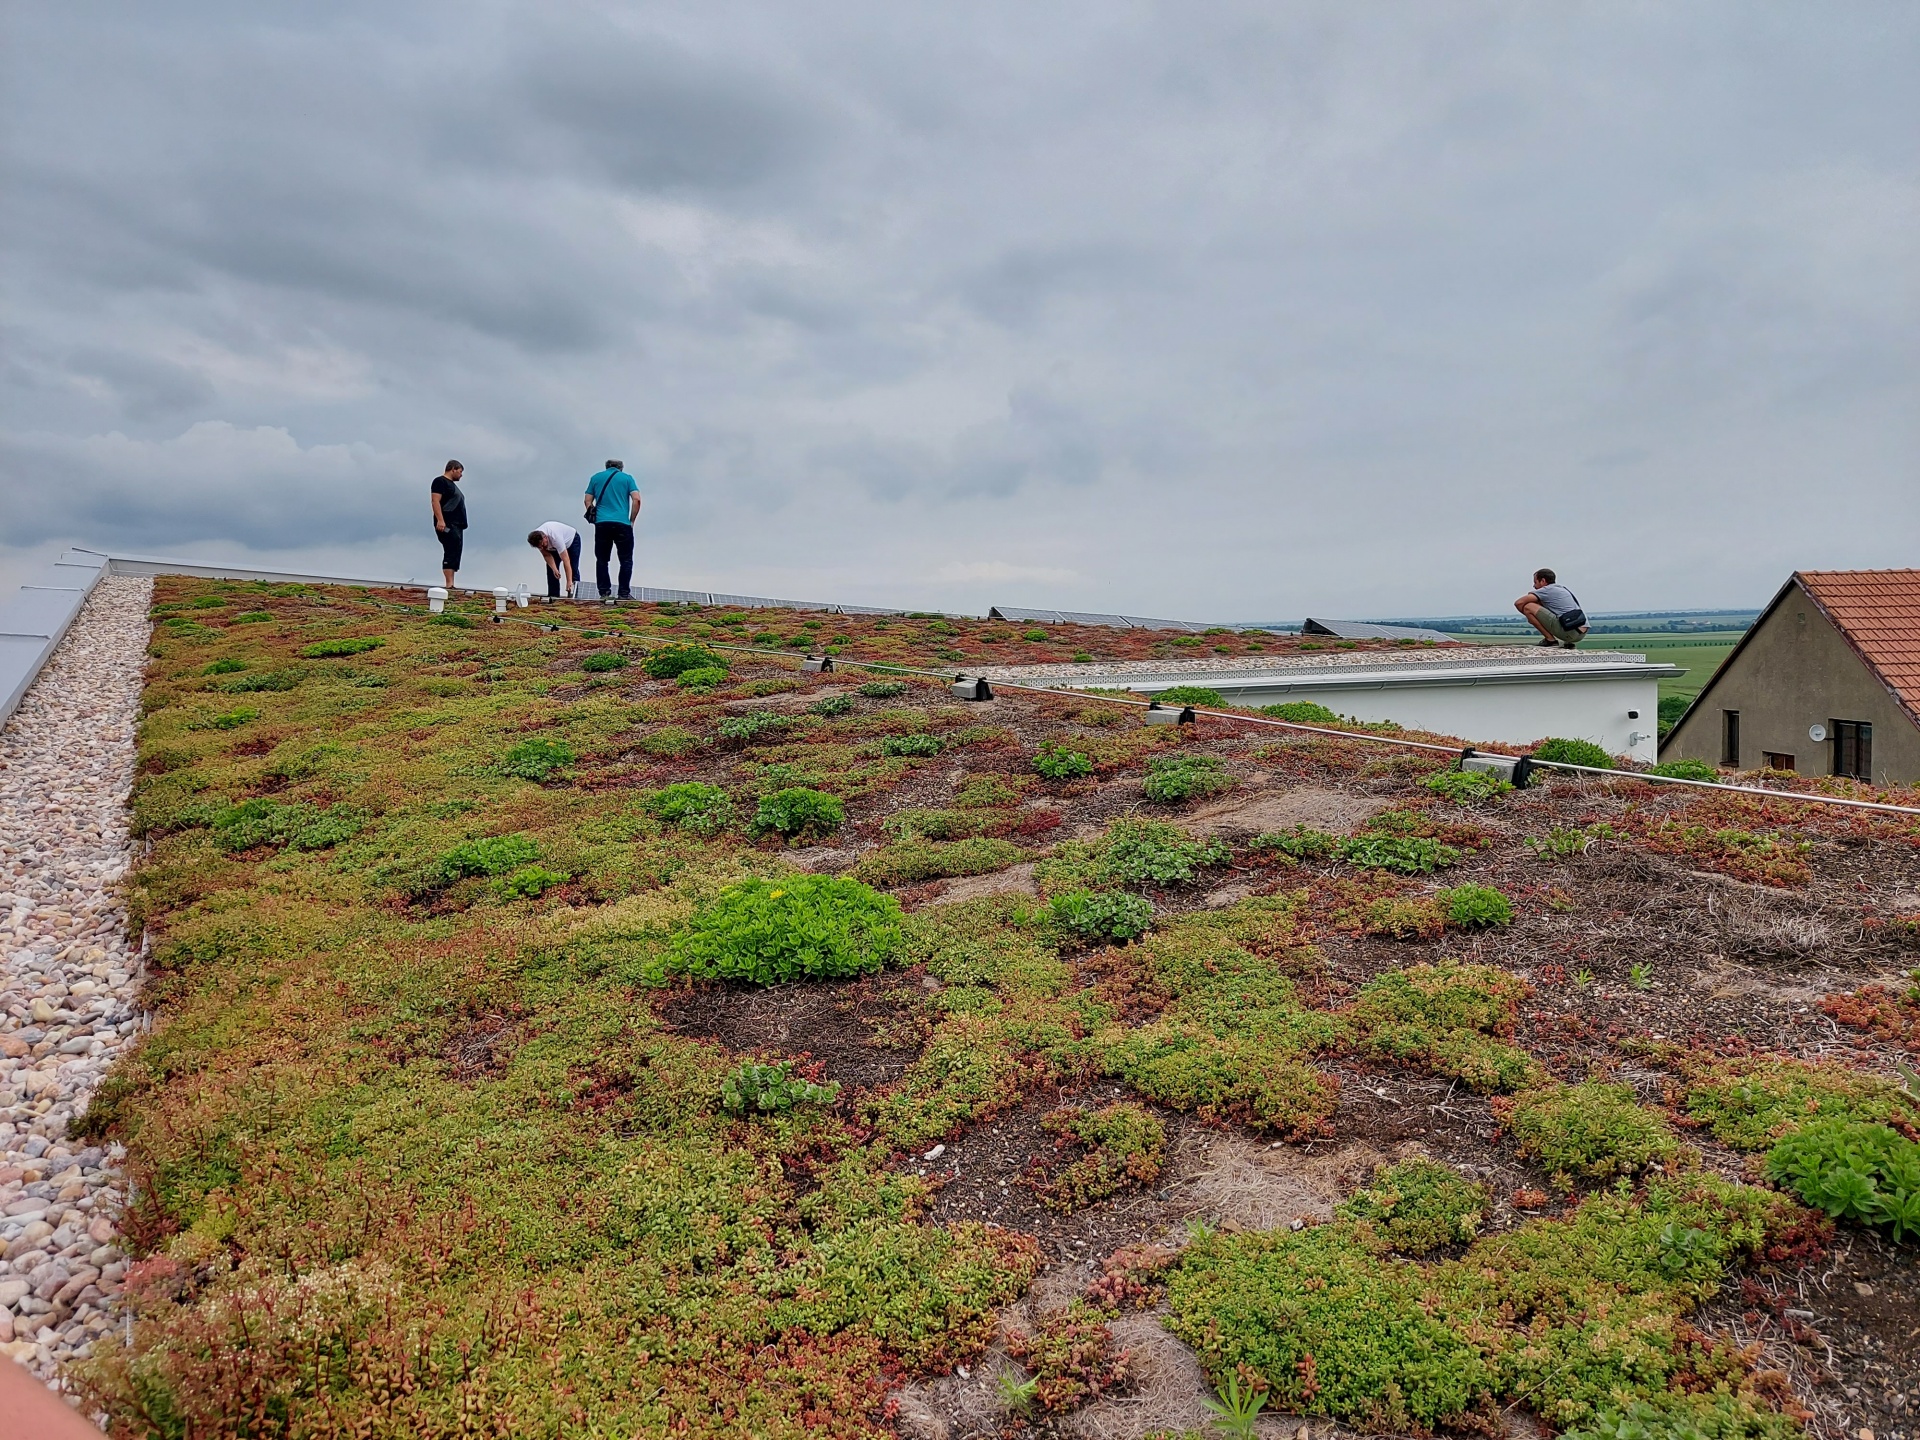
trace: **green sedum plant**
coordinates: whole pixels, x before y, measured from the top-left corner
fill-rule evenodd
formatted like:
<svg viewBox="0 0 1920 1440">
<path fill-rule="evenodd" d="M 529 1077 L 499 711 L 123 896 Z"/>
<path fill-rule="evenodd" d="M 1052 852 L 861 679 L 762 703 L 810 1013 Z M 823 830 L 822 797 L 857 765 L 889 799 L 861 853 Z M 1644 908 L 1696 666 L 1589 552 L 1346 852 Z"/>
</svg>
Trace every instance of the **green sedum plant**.
<svg viewBox="0 0 1920 1440">
<path fill-rule="evenodd" d="M 1794 1191 L 1802 1200 L 1834 1217 L 1868 1226 L 1888 1228 L 1895 1242 L 1920 1235 L 1920 1145 L 1885 1125 L 1839 1120 L 1814 1120 L 1778 1142 L 1769 1153 L 1766 1164 L 1767 1178 Z"/>
<path fill-rule="evenodd" d="M 1216 793 L 1231 787 L 1234 783 L 1222 761 L 1211 755 L 1183 754 L 1150 757 L 1143 786 L 1147 799 L 1161 803 L 1173 803 Z"/>
<path fill-rule="evenodd" d="M 731 797 L 721 786 L 700 782 L 683 782 L 664 787 L 643 797 L 640 803 L 645 810 L 663 823 L 706 836 L 718 834 L 736 822 L 737 812 Z"/>
<path fill-rule="evenodd" d="M 473 876 L 496 876 L 504 874 L 538 858 L 540 852 L 537 843 L 524 835 L 502 835 L 463 842 L 451 849 L 441 858 L 438 868 L 442 878 L 449 882 Z"/>
<path fill-rule="evenodd" d="M 1695 759 L 1676 759 L 1651 766 L 1645 773 L 1653 776 L 1702 781 L 1715 781 L 1720 778 L 1718 770 L 1708 763 Z"/>
<path fill-rule="evenodd" d="M 1599 745 L 1587 740 L 1556 737 L 1546 740 L 1531 752 L 1533 760 L 1573 764 L 1602 769 L 1614 769 L 1612 757 Z"/>
<path fill-rule="evenodd" d="M 912 688 L 909 683 L 900 681 L 869 681 L 857 687 L 855 692 L 863 697 L 871 699 L 885 699 L 894 698 L 905 694 Z"/>
<path fill-rule="evenodd" d="M 901 945 L 901 912 L 898 902 L 855 880 L 843 877 L 802 874 L 775 880 L 752 878 L 729 887 L 695 914 L 689 927 L 674 941 L 665 972 L 710 979 L 737 980 L 763 985 L 855 975 L 879 970 Z"/>
<path fill-rule="evenodd" d="M 1574 1428 L 1564 1431 L 1561 1440 L 1802 1440 L 1806 1432 L 1791 1416 L 1770 1410 L 1756 1410 L 1748 1404 L 1727 1395 L 1675 1394 L 1668 1392 L 1656 1400 L 1634 1399 L 1623 1407 L 1608 1405 Z"/>
<path fill-rule="evenodd" d="M 1102 839 L 1092 842 L 1070 842 L 1060 847 L 1054 860 L 1042 863 L 1035 875 L 1117 885 L 1143 885 L 1166 886 L 1191 881 L 1202 866 L 1224 863 L 1231 856 L 1228 847 L 1218 839 L 1198 840 L 1172 824 L 1132 819 L 1116 822 Z"/>
<path fill-rule="evenodd" d="M 946 842 L 910 837 L 865 855 L 852 872 L 856 878 L 871 884 L 896 885 L 990 873 L 1018 862 L 1024 854 L 1017 846 L 1000 839 L 977 837 Z"/>
<path fill-rule="evenodd" d="M 1199 685 L 1176 685 L 1153 696 L 1164 705 L 1189 706 L 1199 706 L 1223 708 L 1227 703 L 1220 691 Z"/>
<path fill-rule="evenodd" d="M 1462 928 L 1485 928 L 1510 924 L 1514 916 L 1512 904 L 1502 892 L 1494 888 L 1473 883 L 1435 892 L 1435 899 L 1443 909 L 1449 922 Z"/>
<path fill-rule="evenodd" d="M 753 834 L 777 833 L 789 841 L 826 835 L 840 828 L 845 818 L 844 804 L 838 797 L 806 786 L 795 786 L 776 791 L 760 798 L 751 826 Z"/>
<path fill-rule="evenodd" d="M 1429 776 L 1422 782 L 1425 788 L 1457 804 L 1468 805 L 1482 803 L 1512 790 L 1511 783 L 1495 775 L 1485 772 L 1448 769 Z"/>
<path fill-rule="evenodd" d="M 1447 1245 L 1474 1240 L 1489 1207 L 1490 1191 L 1486 1185 L 1466 1180 L 1450 1166 L 1419 1156 L 1379 1170 L 1372 1183 L 1335 1207 L 1339 1219 L 1365 1223 L 1378 1237 L 1383 1248 L 1416 1257 Z"/>
<path fill-rule="evenodd" d="M 716 727 L 718 736 L 724 740 L 739 744 L 744 744 L 766 734 L 776 734 L 793 725 L 793 717 L 779 712 L 762 710 L 724 717 Z"/>
<path fill-rule="evenodd" d="M 884 756 L 925 758 L 938 755 L 943 747 L 940 738 L 930 734 L 887 735 L 882 741 L 881 752 Z"/>
<path fill-rule="evenodd" d="M 590 653 L 581 660 L 579 667 L 582 671 L 593 673 L 606 673 L 626 668 L 630 663 L 627 656 L 617 651 L 606 650 Z"/>
<path fill-rule="evenodd" d="M 502 900 L 538 898 L 548 890 L 566 883 L 571 877 L 565 873 L 551 870 L 538 865 L 529 865 L 493 879 L 489 888 Z"/>
<path fill-rule="evenodd" d="M 1660 1114 L 1641 1106 L 1630 1087 L 1589 1081 L 1577 1085 L 1546 1088 L 1520 1094 L 1513 1103 L 1510 1126 L 1522 1152 L 1559 1177 L 1603 1178 L 1637 1174 L 1651 1166 L 1671 1163 L 1681 1150 Z"/>
<path fill-rule="evenodd" d="M 681 671 L 676 680 L 676 684 L 679 689 L 691 692 L 709 692 L 726 682 L 729 673 L 725 668 L 718 666 L 700 666 Z"/>
<path fill-rule="evenodd" d="M 578 757 L 573 749 L 564 742 L 544 737 L 535 737 L 518 743 L 508 750 L 498 766 L 501 774 L 536 782 L 543 781 L 554 772 L 573 764 Z"/>
<path fill-rule="evenodd" d="M 1064 929 L 1083 938 L 1124 942 L 1145 934 L 1151 927 L 1156 907 L 1147 898 L 1122 891 L 1092 891 L 1083 889 L 1068 892 L 1053 898 L 1050 907 L 1052 919 Z"/>
<path fill-rule="evenodd" d="M 680 677 L 692 670 L 717 669 L 724 674 L 729 664 L 722 655 L 701 645 L 668 644 L 651 653 L 643 663 L 642 668 L 646 674 L 655 679 L 670 679 Z"/>
<path fill-rule="evenodd" d="M 1742 1151 L 1765 1150 L 1791 1132 L 1812 1121 L 1840 1120 L 1891 1125 L 1911 1135 L 1920 1134 L 1920 1100 L 1900 1084 L 1832 1062 L 1808 1062 L 1785 1056 L 1737 1056 L 1683 1064 L 1688 1081 L 1683 1103 L 1690 1116 L 1706 1125 L 1715 1138 Z"/>
<path fill-rule="evenodd" d="M 1261 707 L 1260 713 L 1295 724 L 1333 727 L 1342 725 L 1342 717 L 1318 702 L 1288 702 Z"/>
<path fill-rule="evenodd" d="M 854 706 L 852 697 L 843 693 L 828 695 L 814 701 L 808 707 L 808 713 L 829 718 L 844 716 L 852 712 Z"/>
<path fill-rule="evenodd" d="M 1357 867 L 1381 869 L 1409 874 L 1429 873 L 1438 868 L 1452 865 L 1459 857 L 1459 851 L 1436 840 L 1412 836 L 1363 834 L 1338 840 L 1334 849 L 1341 859 Z"/>
<path fill-rule="evenodd" d="M 343 803 L 324 808 L 304 803 L 285 804 L 263 796 L 216 812 L 209 823 L 220 849 L 233 854 L 266 845 L 305 851 L 325 849 L 355 837 L 369 821 L 366 811 Z"/>
<path fill-rule="evenodd" d="M 1087 754 L 1073 750 L 1058 741 L 1049 741 L 1042 744 L 1034 758 L 1033 769 L 1048 780 L 1060 781 L 1090 776 L 1094 769 L 1093 762 Z"/>
<path fill-rule="evenodd" d="M 831 1105 L 837 1099 L 840 1087 L 835 1083 L 817 1083 L 794 1073 L 791 1062 L 766 1063 L 748 1060 L 722 1079 L 720 1090 L 720 1107 L 731 1115 L 750 1117 L 785 1112 L 804 1105 Z"/>
<path fill-rule="evenodd" d="M 378 637 L 359 637 L 320 641 L 303 647 L 298 653 L 305 658 L 330 658 L 350 656 L 369 652 L 385 645 L 387 641 Z"/>
<path fill-rule="evenodd" d="M 1337 853 L 1340 842 L 1339 837 L 1302 825 L 1295 825 L 1283 831 L 1262 833 L 1251 842 L 1252 849 L 1272 851 L 1292 861 L 1326 858 Z"/>
</svg>

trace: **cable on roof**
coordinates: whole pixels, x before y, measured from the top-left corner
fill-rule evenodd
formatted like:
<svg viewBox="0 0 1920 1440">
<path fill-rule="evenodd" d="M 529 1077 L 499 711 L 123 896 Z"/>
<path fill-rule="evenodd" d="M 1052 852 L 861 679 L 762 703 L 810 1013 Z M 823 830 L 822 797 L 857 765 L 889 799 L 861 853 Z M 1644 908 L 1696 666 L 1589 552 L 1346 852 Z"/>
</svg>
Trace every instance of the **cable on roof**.
<svg viewBox="0 0 1920 1440">
<path fill-rule="evenodd" d="M 1655 783 L 1758 795 L 1778 800 L 1920 816 L 1920 808 L 1735 784 L 1586 766 L 1568 762 L 1533 759 L 1533 767 Z M 1345 739 L 1358 740 L 1458 756 L 1458 747 L 1369 732 L 1352 732 L 1259 716 L 1187 707 L 1195 716 Z M 1147 709 L 1158 702 L 1075 689 L 996 680 L 989 682 L 997 688 Z M 835 666 L 945 679 L 955 672 L 872 661 L 833 656 Z M 696 642 L 705 648 L 766 657 L 792 663 L 797 658 L 788 651 L 711 641 L 703 637 Z M 597 627 L 560 625 L 509 614 L 505 619 L 550 632 L 571 629 L 579 631 Z M 623 637 L 647 644 L 688 643 L 626 633 Z M 412 615 L 413 609 L 370 598 L 370 604 Z"/>
</svg>

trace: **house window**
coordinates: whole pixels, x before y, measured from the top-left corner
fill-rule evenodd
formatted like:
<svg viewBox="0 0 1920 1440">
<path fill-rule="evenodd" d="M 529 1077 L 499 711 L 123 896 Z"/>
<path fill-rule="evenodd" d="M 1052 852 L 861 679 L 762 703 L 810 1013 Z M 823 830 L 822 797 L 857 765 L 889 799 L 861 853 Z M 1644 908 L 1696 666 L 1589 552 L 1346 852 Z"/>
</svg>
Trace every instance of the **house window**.
<svg viewBox="0 0 1920 1440">
<path fill-rule="evenodd" d="M 1846 776 L 1870 782 L 1872 770 L 1872 724 L 1867 722 L 1833 720 L 1831 724 L 1833 751 L 1833 775 Z"/>
<path fill-rule="evenodd" d="M 1780 752 L 1763 752 L 1765 766 L 1769 769 L 1778 771 L 1791 772 L 1796 769 L 1796 757 L 1791 754 Z"/>
<path fill-rule="evenodd" d="M 1735 710 L 1723 710 L 1723 739 L 1721 761 L 1722 765 L 1738 768 L 1740 761 L 1740 713 Z"/>
</svg>

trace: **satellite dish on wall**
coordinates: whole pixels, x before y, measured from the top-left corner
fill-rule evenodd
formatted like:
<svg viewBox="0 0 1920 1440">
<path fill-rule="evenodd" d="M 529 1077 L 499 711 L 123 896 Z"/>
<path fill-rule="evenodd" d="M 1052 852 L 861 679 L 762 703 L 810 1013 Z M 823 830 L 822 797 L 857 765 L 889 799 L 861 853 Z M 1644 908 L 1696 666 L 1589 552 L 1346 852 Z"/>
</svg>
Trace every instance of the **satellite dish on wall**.
<svg viewBox="0 0 1920 1440">
<path fill-rule="evenodd" d="M 1820 724 L 1813 724 L 1808 730 L 1809 739 L 1816 743 L 1823 742 L 1827 737 L 1826 727 Z"/>
</svg>

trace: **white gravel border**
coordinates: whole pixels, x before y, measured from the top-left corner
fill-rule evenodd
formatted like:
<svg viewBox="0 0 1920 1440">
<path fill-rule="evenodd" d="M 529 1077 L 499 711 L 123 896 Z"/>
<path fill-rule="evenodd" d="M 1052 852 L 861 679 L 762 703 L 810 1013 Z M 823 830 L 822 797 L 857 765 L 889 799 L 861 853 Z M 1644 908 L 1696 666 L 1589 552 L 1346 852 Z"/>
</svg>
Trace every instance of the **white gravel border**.
<svg viewBox="0 0 1920 1440">
<path fill-rule="evenodd" d="M 105 1074 L 146 1023 L 133 1006 L 142 975 L 138 948 L 129 944 L 121 883 L 131 859 L 127 804 L 135 768 L 135 733 L 150 626 L 151 580 L 142 576 L 103 579 L 0 736 L 0 1087 L 0 1255 L 0 1350 L 55 1385 L 63 1364 L 90 1355 L 93 1341 L 117 1321 L 111 1310 L 126 1270 L 114 1223 L 124 1204 L 120 1147 L 82 1146 L 63 1137 Z"/>
</svg>

